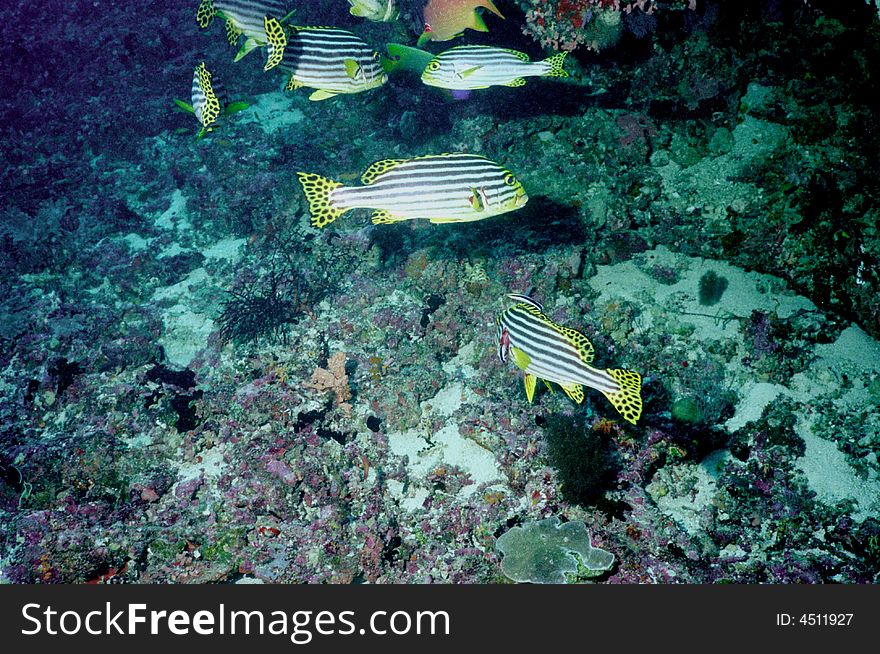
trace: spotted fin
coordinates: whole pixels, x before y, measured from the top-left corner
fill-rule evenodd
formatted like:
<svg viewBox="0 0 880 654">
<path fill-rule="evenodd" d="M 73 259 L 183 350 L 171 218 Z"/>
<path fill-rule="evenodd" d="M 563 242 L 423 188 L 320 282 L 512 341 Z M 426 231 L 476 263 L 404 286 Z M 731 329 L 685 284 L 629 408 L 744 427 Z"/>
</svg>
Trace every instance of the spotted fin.
<svg viewBox="0 0 880 654">
<path fill-rule="evenodd" d="M 568 77 L 568 73 L 564 70 L 563 66 L 564 60 L 568 53 L 568 51 L 562 51 L 546 59 L 542 62 L 550 66 L 549 71 L 544 75 L 551 77 Z"/>
<path fill-rule="evenodd" d="M 371 184 L 381 175 L 407 160 L 403 159 L 385 159 L 372 163 L 365 171 L 361 177 L 362 184 L 367 185 Z"/>
<path fill-rule="evenodd" d="M 527 81 L 521 77 L 513 80 L 504 85 L 511 87 L 521 87 L 525 85 Z"/>
<path fill-rule="evenodd" d="M 579 404 L 583 403 L 584 395 L 583 386 L 579 384 L 571 384 L 567 385 L 561 385 L 561 387 L 567 396 L 574 401 Z"/>
<path fill-rule="evenodd" d="M 389 224 L 403 221 L 406 219 L 395 215 L 383 209 L 379 209 L 374 211 L 371 218 L 371 222 L 374 224 Z"/>
<path fill-rule="evenodd" d="M 333 190 L 342 186 L 342 184 L 318 175 L 304 172 L 296 172 L 309 204 L 312 226 L 318 228 L 324 228 L 348 210 L 334 207 L 330 198 L 330 194 Z"/>
<path fill-rule="evenodd" d="M 287 44 L 287 39 L 283 28 L 278 20 L 269 16 L 264 16 L 264 27 L 267 38 L 267 61 L 264 67 L 264 71 L 268 71 L 278 65 L 283 59 L 285 48 Z"/>
<path fill-rule="evenodd" d="M 225 28 L 227 40 L 230 46 L 234 47 L 237 45 L 240 34 L 241 36 L 241 31 L 235 24 L 231 19 L 227 19 L 225 23 Z"/>
<path fill-rule="evenodd" d="M 527 397 L 529 403 L 532 403 L 533 401 L 536 385 L 537 378 L 531 374 L 526 374 L 524 377 L 524 384 Z"/>
<path fill-rule="evenodd" d="M 636 424 L 642 412 L 643 404 L 641 396 L 641 376 L 637 373 L 632 371 L 619 369 L 607 369 L 606 372 L 621 386 L 617 392 L 602 392 L 628 423 Z"/>
<path fill-rule="evenodd" d="M 208 27 L 217 13 L 217 11 L 212 0 L 201 0 L 201 1 L 197 10 L 196 20 L 200 28 L 204 29 Z"/>
<path fill-rule="evenodd" d="M 338 94 L 325 90 L 321 89 L 316 91 L 315 91 L 309 96 L 309 100 L 314 101 L 318 101 L 334 97 Z"/>
<path fill-rule="evenodd" d="M 297 80 L 292 76 L 291 76 L 288 81 L 284 88 L 289 91 L 294 91 L 302 87 L 304 85 Z"/>
</svg>

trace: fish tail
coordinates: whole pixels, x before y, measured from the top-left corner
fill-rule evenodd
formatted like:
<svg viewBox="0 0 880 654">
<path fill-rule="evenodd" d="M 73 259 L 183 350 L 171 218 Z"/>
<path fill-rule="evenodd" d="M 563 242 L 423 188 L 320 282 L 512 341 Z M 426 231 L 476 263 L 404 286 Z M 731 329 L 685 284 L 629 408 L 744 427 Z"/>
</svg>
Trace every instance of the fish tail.
<svg viewBox="0 0 880 654">
<path fill-rule="evenodd" d="M 268 71 L 278 65 L 283 59 L 285 48 L 287 44 L 287 38 L 281 23 L 275 18 L 268 16 L 264 16 L 264 27 L 267 39 L 267 61 L 264 67 L 264 71 Z"/>
<path fill-rule="evenodd" d="M 564 60 L 568 53 L 567 51 L 562 51 L 544 60 L 543 63 L 549 66 L 549 70 L 544 76 L 557 77 L 568 77 L 568 73 L 564 70 L 563 66 Z"/>
<path fill-rule="evenodd" d="M 203 29 L 208 27 L 213 19 L 217 12 L 216 8 L 214 6 L 213 0 L 201 0 L 201 1 L 197 10 L 196 20 L 199 26 Z"/>
<path fill-rule="evenodd" d="M 606 372 L 619 384 L 619 390 L 611 392 L 601 391 L 627 422 L 635 424 L 641 415 L 643 406 L 641 395 L 641 376 L 636 372 L 620 369 L 607 369 Z"/>
<path fill-rule="evenodd" d="M 477 6 L 481 6 L 487 9 L 496 15 L 503 19 L 504 17 L 493 3 L 493 0 L 484 0 Z"/>
<path fill-rule="evenodd" d="M 312 227 L 323 228 L 345 213 L 350 208 L 338 208 L 333 206 L 330 195 L 333 190 L 344 185 L 316 174 L 301 172 L 296 172 L 309 204 Z"/>
</svg>

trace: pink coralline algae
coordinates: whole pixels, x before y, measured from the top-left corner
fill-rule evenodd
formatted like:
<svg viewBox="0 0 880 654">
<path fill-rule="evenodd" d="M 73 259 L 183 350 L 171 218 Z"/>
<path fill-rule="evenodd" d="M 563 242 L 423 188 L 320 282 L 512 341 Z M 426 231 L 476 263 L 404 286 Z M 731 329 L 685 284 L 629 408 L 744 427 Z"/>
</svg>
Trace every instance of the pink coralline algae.
<svg viewBox="0 0 880 654">
<path fill-rule="evenodd" d="M 630 14 L 636 10 L 651 15 L 657 4 L 652 0 L 637 0 L 630 2 L 618 0 L 530 0 L 526 5 L 526 24 L 523 30 L 544 46 L 559 50 L 571 51 L 580 46 L 597 51 L 616 43 L 621 30 L 621 13 Z M 690 9 L 695 9 L 696 0 L 688 0 L 687 5 Z"/>
</svg>

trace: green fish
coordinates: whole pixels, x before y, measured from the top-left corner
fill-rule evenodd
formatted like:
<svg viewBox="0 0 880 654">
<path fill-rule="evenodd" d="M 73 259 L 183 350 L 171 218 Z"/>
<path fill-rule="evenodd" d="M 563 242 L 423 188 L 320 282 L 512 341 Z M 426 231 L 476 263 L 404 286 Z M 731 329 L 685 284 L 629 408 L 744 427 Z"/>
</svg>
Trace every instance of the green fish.
<svg viewBox="0 0 880 654">
<path fill-rule="evenodd" d="M 511 357 L 516 366 L 525 373 L 524 382 L 528 402 L 533 401 L 537 378 L 541 378 L 550 389 L 549 381 L 560 385 L 567 396 L 579 404 L 584 400 L 584 386 L 599 390 L 628 422 L 635 424 L 641 415 L 643 406 L 641 395 L 641 376 L 636 372 L 620 369 L 599 369 L 592 366 L 594 347 L 586 337 L 576 330 L 558 324 L 547 316 L 539 303 L 527 296 L 519 294 L 507 294 L 517 303 L 500 314 L 497 320 L 498 357 L 504 363 Z"/>
<path fill-rule="evenodd" d="M 421 76 L 422 82 L 428 85 L 453 90 L 465 90 L 482 89 L 494 86 L 518 87 L 526 84 L 525 77 L 533 76 L 566 77 L 563 62 L 567 52 L 561 52 L 541 61 L 531 62 L 527 54 L 514 50 L 482 45 L 462 45 L 450 49 L 439 54 L 428 63 Z"/>
<path fill-rule="evenodd" d="M 297 173 L 310 207 L 311 225 L 321 229 L 349 210 L 360 208 L 374 209 L 371 221 L 376 224 L 392 223 L 410 219 L 422 218 L 434 223 L 466 222 L 480 220 L 519 209 L 526 204 L 528 197 L 521 183 L 510 171 L 482 156 L 462 153 L 450 153 L 405 159 L 382 160 L 370 165 L 361 177 L 362 186 L 346 186 L 316 174 L 301 172 Z"/>
</svg>

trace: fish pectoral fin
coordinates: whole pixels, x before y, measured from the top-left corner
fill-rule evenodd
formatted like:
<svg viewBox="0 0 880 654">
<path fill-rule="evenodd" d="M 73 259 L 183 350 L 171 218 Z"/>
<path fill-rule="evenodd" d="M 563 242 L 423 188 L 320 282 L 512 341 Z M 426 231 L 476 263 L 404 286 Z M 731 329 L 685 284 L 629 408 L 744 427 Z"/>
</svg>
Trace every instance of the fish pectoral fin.
<svg viewBox="0 0 880 654">
<path fill-rule="evenodd" d="M 240 60 L 245 56 L 255 49 L 260 46 L 259 45 L 254 38 L 246 38 L 242 45 L 234 57 L 234 61 L 236 62 Z"/>
<path fill-rule="evenodd" d="M 534 375 L 527 373 L 524 377 L 524 384 L 527 397 L 529 404 L 533 402 L 537 379 Z"/>
<path fill-rule="evenodd" d="M 382 209 L 374 210 L 370 221 L 374 224 L 389 224 L 399 222 L 405 220 L 404 218 L 392 214 L 386 210 Z"/>
<path fill-rule="evenodd" d="M 460 73 L 460 77 L 464 79 L 472 75 L 483 67 L 482 65 L 477 65 L 479 66 L 474 66 L 470 68 L 466 69 Z"/>
<path fill-rule="evenodd" d="M 282 62 L 287 42 L 287 36 L 280 22 L 276 19 L 267 15 L 264 18 L 264 28 L 266 33 L 267 43 L 267 61 L 264 67 L 264 71 L 268 71 Z"/>
<path fill-rule="evenodd" d="M 520 87 L 526 85 L 526 80 L 521 77 L 512 80 L 505 85 L 509 87 Z"/>
<path fill-rule="evenodd" d="M 564 385 L 560 385 L 567 396 L 574 401 L 579 404 L 583 403 L 584 395 L 583 386 L 579 384 L 568 384 Z"/>
<path fill-rule="evenodd" d="M 194 114 L 195 110 L 192 105 L 182 100 L 174 99 L 174 101 L 178 108 L 189 113 Z"/>
<path fill-rule="evenodd" d="M 309 97 L 309 100 L 314 101 L 318 101 L 326 99 L 331 98 L 337 95 L 336 93 L 321 89 L 319 89 L 311 94 Z"/>
<path fill-rule="evenodd" d="M 356 79 L 358 75 L 361 70 L 361 66 L 353 59 L 349 58 L 344 60 L 344 65 L 347 76 L 352 80 Z"/>
<path fill-rule="evenodd" d="M 522 370 L 525 371 L 531 363 L 531 359 L 528 354 L 527 354 L 519 348 L 515 347 L 511 347 L 510 352 L 513 356 L 513 361 L 516 366 Z"/>
<path fill-rule="evenodd" d="M 361 183 L 365 185 L 372 184 L 379 176 L 395 167 L 406 160 L 402 159 L 385 159 L 372 163 L 361 176 Z"/>
<path fill-rule="evenodd" d="M 643 403 L 641 395 L 641 376 L 637 373 L 632 371 L 619 369 L 607 369 L 606 372 L 620 385 L 617 391 L 610 392 L 602 391 L 605 396 L 622 416 L 630 423 L 635 424 L 642 413 Z"/>
</svg>

